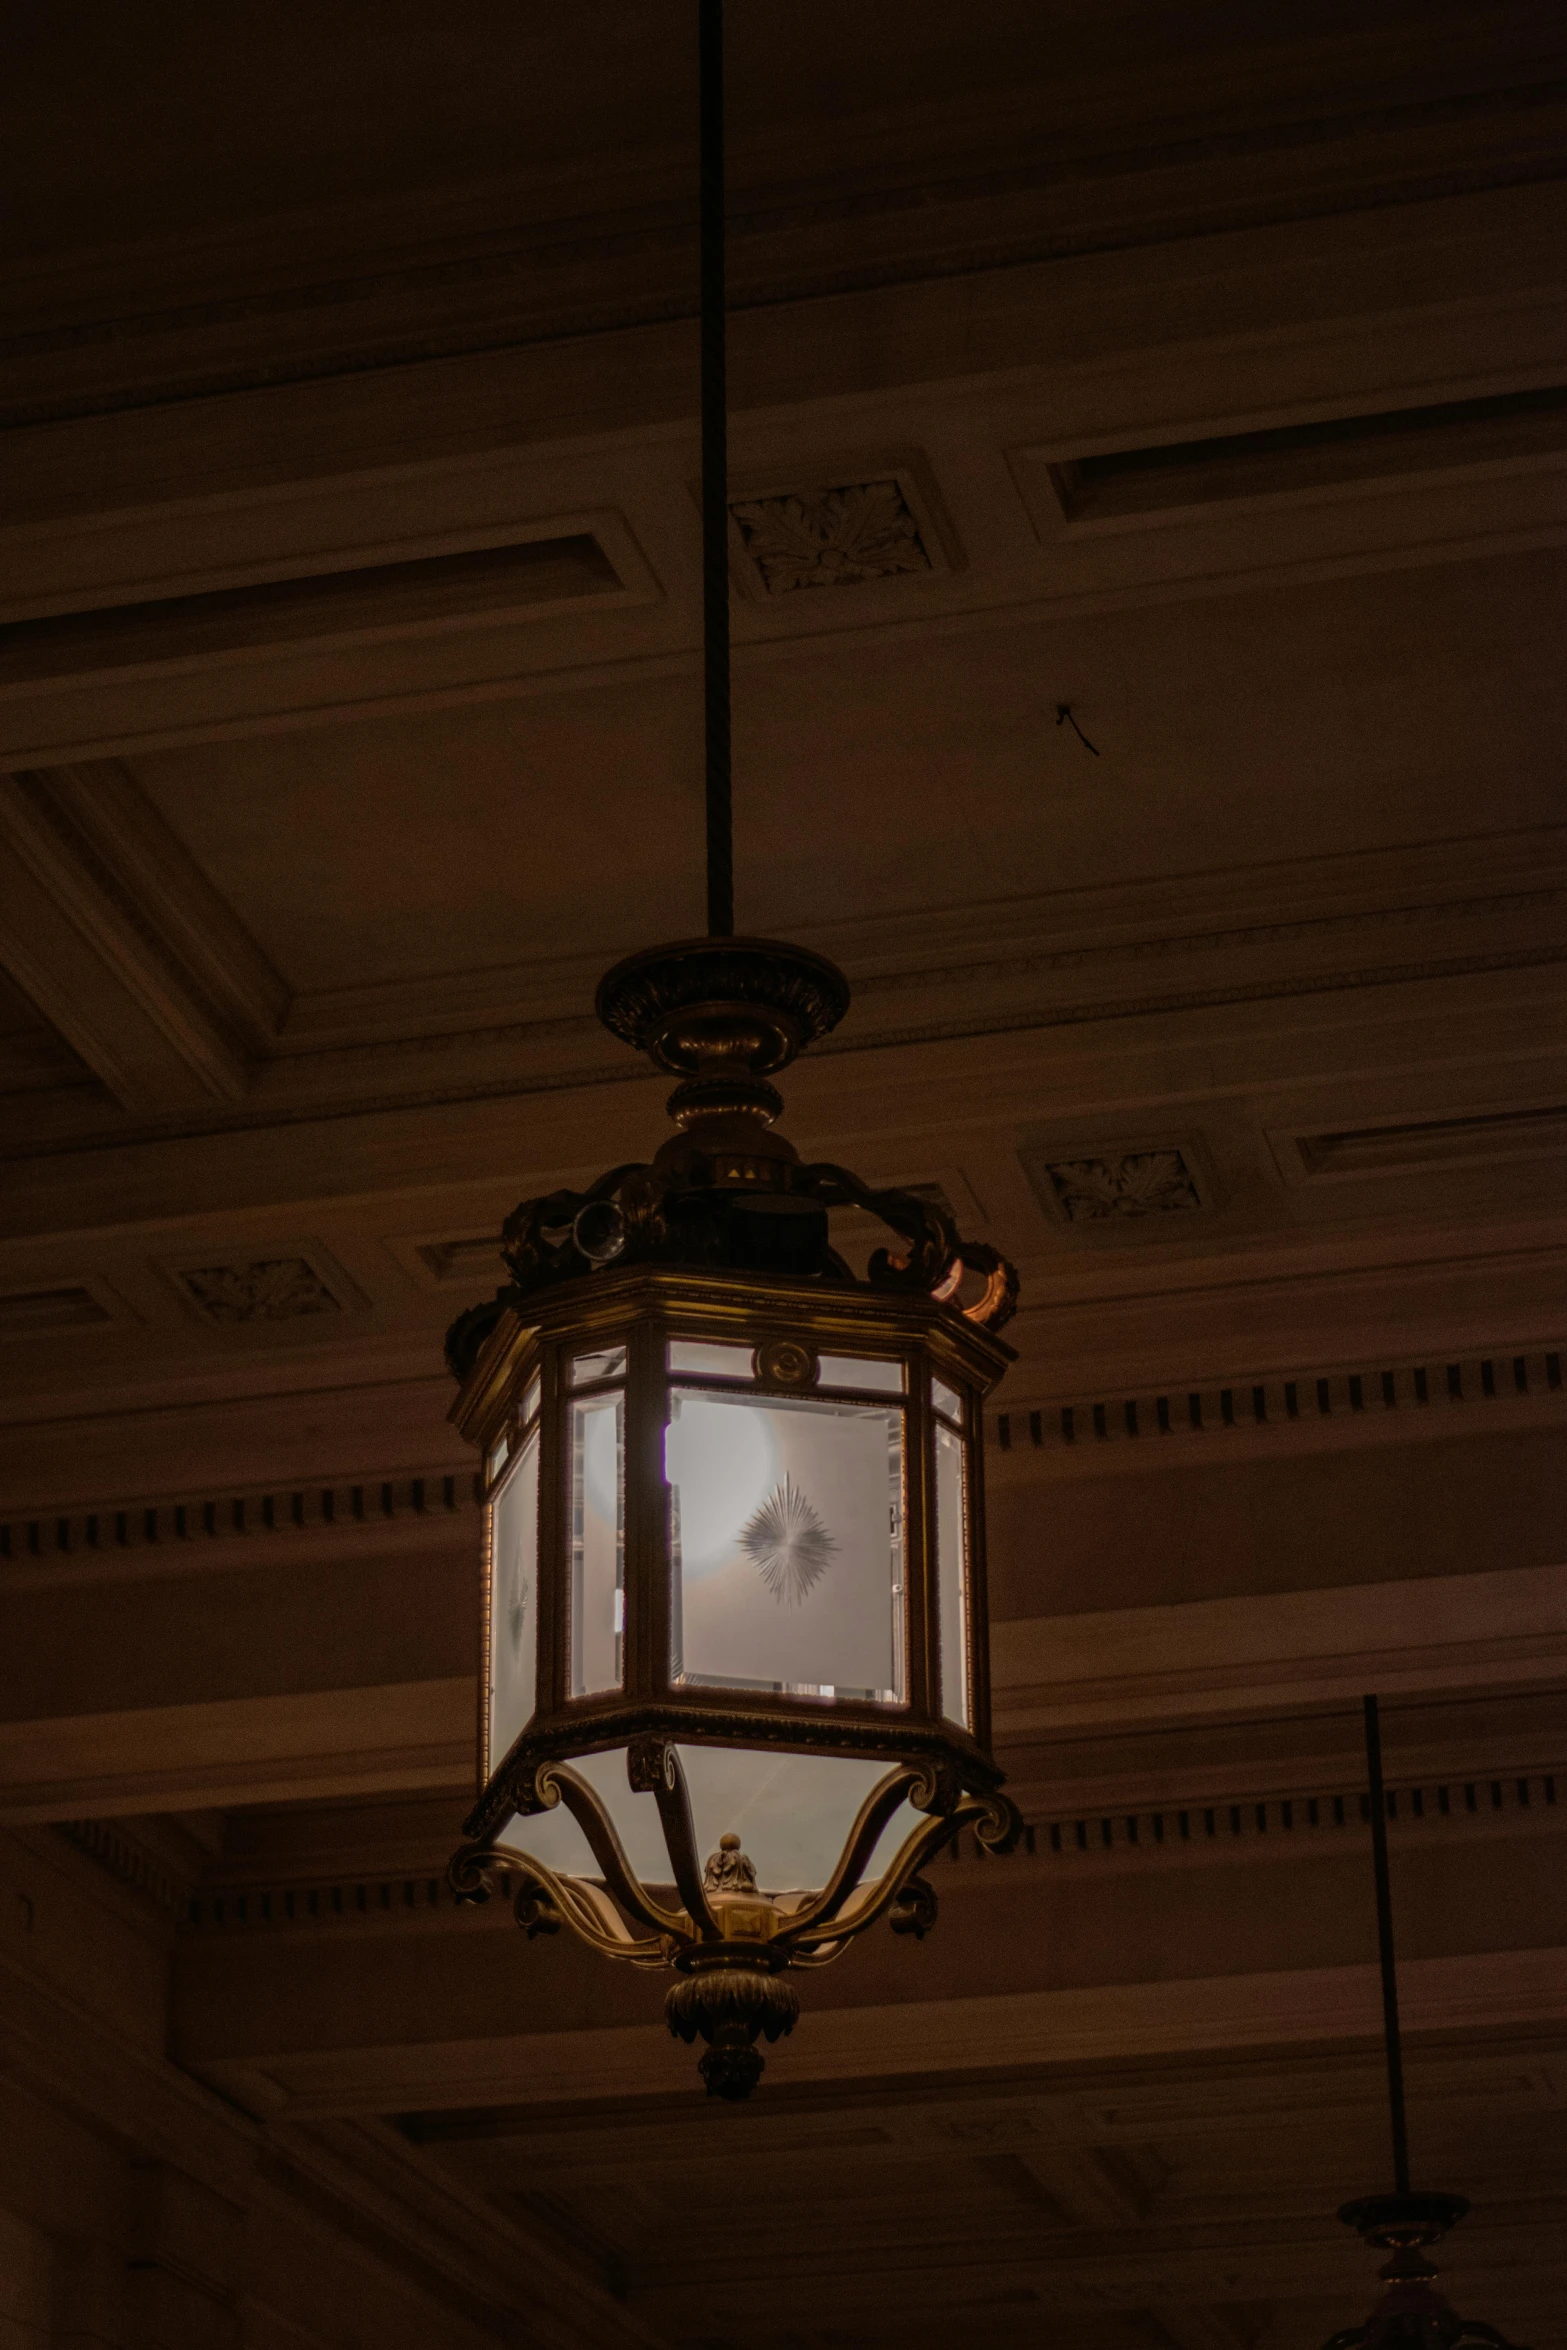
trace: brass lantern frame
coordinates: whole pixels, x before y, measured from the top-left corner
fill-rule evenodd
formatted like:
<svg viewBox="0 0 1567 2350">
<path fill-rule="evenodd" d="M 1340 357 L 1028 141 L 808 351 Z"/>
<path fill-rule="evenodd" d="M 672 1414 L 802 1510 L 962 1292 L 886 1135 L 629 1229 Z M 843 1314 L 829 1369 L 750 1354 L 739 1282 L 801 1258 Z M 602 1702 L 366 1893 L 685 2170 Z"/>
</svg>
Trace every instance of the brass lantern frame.
<svg viewBox="0 0 1567 2350">
<path fill-rule="evenodd" d="M 963 1240 L 944 1205 L 910 1192 L 873 1187 L 837 1164 L 804 1161 L 774 1124 L 783 1104 L 769 1079 L 842 1017 L 850 996 L 843 975 L 816 953 L 777 941 L 719 936 L 644 950 L 607 973 L 596 1000 L 604 1024 L 679 1080 L 668 1102 L 674 1128 L 650 1162 L 615 1166 L 583 1192 L 563 1190 L 519 1204 L 500 1235 L 510 1283 L 452 1325 L 447 1356 L 462 1386 L 452 1417 L 491 1469 L 480 1731 L 482 1788 L 448 1877 L 461 1900 L 507 1890 L 529 1935 L 570 1926 L 599 1951 L 677 1973 L 665 2007 L 672 2032 L 711 2043 L 700 2066 L 713 2092 L 744 2097 L 763 2068 L 754 2042 L 791 2030 L 799 2003 L 785 1972 L 827 1962 L 882 1914 L 901 1932 L 924 1935 L 937 1911 L 922 1865 L 967 1827 L 988 1847 L 1006 1849 L 1021 1827 L 990 1754 L 982 1467 L 982 1402 L 1013 1356 L 995 1334 L 1016 1305 L 1016 1272 L 991 1245 Z M 903 1683 L 895 1698 L 679 1681 L 671 1669 L 672 1545 L 662 1446 L 673 1389 L 731 1394 L 899 1411 L 902 1429 Z M 701 1863 L 679 1749 L 681 1744 L 882 1760 L 885 1765 L 821 1890 L 808 1895 L 761 1889 L 732 1832 Z M 593 1387 L 567 1387 L 566 1360 L 626 1348 L 625 1371 L 601 1383 L 626 1399 L 620 1587 L 625 1596 L 618 1687 L 574 1696 L 569 1680 L 567 1414 Z M 538 1443 L 534 1710 L 503 1755 L 489 1755 L 496 1471 L 519 1439 Z M 966 1722 L 942 1712 L 936 1446 L 944 1424 L 961 1446 Z M 624 1749 L 631 1791 L 653 1794 L 669 1862 L 667 1888 L 640 1882 L 603 1800 L 570 1759 Z M 600 1877 L 569 1875 L 502 1840 L 511 1823 L 560 1806 L 577 1822 Z M 848 1208 L 879 1218 L 891 1237 L 858 1276 L 831 1245 L 829 1212 Z M 749 1379 L 670 1371 L 668 1345 L 680 1339 L 749 1348 Z M 902 1389 L 819 1378 L 823 1359 L 900 1360 Z M 905 1803 L 924 1816 L 869 1882 L 886 1830 Z M 962 1399 L 957 1418 L 934 1408 L 933 1379 Z"/>
<path fill-rule="evenodd" d="M 1019 1825 L 990 1754 L 982 1471 L 983 1403 L 1013 1354 L 989 1329 L 929 1295 L 638 1265 L 556 1285 L 503 1312 L 476 1357 L 452 1416 L 488 1464 L 479 1746 L 483 1784 L 450 1876 L 459 1898 L 480 1899 L 504 1885 L 529 1935 L 570 1927 L 601 1953 L 677 1972 L 666 2013 L 678 2036 L 710 2040 L 701 2069 L 719 2095 L 744 2096 L 762 2069 L 753 2041 L 791 2030 L 798 2004 L 785 1970 L 830 1963 L 858 1933 L 888 1914 L 895 1931 L 923 1936 L 937 1913 L 922 1867 L 967 1827 L 991 1848 L 1007 1848 Z M 685 1682 L 675 1673 L 671 1627 L 675 1558 L 662 1449 L 675 1391 L 896 1411 L 902 1424 L 901 1697 L 824 1698 Z M 882 1759 L 889 1767 L 863 1803 L 828 1883 L 811 1896 L 762 1891 L 733 1834 L 702 1864 L 680 1759 L 681 1744 Z M 574 1696 L 570 1621 L 572 1408 L 608 1392 L 624 1394 L 623 1628 L 620 1687 Z M 534 1431 L 539 1446 L 534 1712 L 503 1754 L 490 1754 L 495 1500 Z M 668 1886 L 642 1883 L 597 1792 L 570 1764 L 574 1756 L 625 1749 L 631 1789 L 654 1794 L 670 1863 Z M 512 1842 L 512 1823 L 563 1806 L 593 1852 L 601 1881 L 559 1872 Z M 960 1436 L 964 1559 L 938 1558 L 936 1443 L 941 1425 Z M 941 1574 L 960 1574 L 966 1724 L 942 1713 Z M 672 1342 L 749 1347 L 751 1377 L 670 1368 Z M 901 1388 L 818 1373 L 823 1357 L 900 1365 Z M 888 1824 L 906 1803 L 923 1816 L 874 1880 L 865 1876 Z M 625 1349 L 623 1369 L 573 1385 L 572 1361 Z M 961 1400 L 960 1416 L 936 1408 L 934 1382 Z"/>
<path fill-rule="evenodd" d="M 481 1354 L 452 1417 L 488 1463 L 505 1442 L 509 1460 L 523 1431 L 522 1411 L 535 1377 L 539 1378 L 539 1604 L 534 1713 L 505 1756 L 488 1753 L 491 1545 L 486 1546 L 479 1750 L 490 1771 L 465 1833 L 493 1838 L 517 1804 L 510 1801 L 530 1765 L 657 1734 L 708 1743 L 774 1744 L 806 1751 L 905 1756 L 943 1765 L 966 1790 L 985 1791 L 1000 1780 L 989 1754 L 988 1630 L 982 1577 L 969 1579 L 967 1725 L 941 1714 L 934 1477 L 935 1420 L 928 1379 L 932 1370 L 963 1398 L 964 1513 L 970 1555 L 983 1556 L 983 1481 L 973 1470 L 983 1398 L 1013 1355 L 996 1337 L 933 1303 L 854 1290 L 807 1292 L 790 1283 L 639 1267 L 548 1292 L 525 1320 L 508 1311 Z M 813 1698 L 682 1685 L 670 1673 L 671 1546 L 661 1444 L 674 1388 L 797 1401 L 804 1397 L 902 1411 L 904 1428 L 905 1694 L 901 1702 Z M 576 1400 L 614 1387 L 626 1392 L 625 1618 L 621 1688 L 572 1697 L 566 1555 L 569 1538 L 569 1411 Z M 821 1354 L 902 1361 L 903 1392 L 782 1376 L 766 1363 L 805 1341 Z M 761 1360 L 750 1382 L 666 1368 L 669 1342 L 682 1339 L 752 1346 Z M 569 1387 L 564 1371 L 572 1356 L 625 1346 L 625 1376 Z"/>
</svg>

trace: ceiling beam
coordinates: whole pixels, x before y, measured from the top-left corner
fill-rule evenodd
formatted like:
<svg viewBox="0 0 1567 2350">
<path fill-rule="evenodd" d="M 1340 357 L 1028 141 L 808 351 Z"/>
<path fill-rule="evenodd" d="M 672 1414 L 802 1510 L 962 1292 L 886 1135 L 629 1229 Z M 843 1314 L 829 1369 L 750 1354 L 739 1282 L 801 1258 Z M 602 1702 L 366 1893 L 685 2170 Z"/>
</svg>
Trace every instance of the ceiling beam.
<svg viewBox="0 0 1567 2350">
<path fill-rule="evenodd" d="M 0 777 L 0 878 L 8 907 L 0 963 L 128 1111 L 158 1116 L 241 1099 L 249 1082 L 248 1041 L 234 1012 L 235 987 L 214 987 L 216 957 L 203 972 L 197 943 L 216 928 L 187 855 L 164 839 L 150 808 L 138 811 L 127 780 L 113 771 L 97 779 L 29 773 Z M 233 970 L 260 960 L 244 941 L 228 957 Z"/>
<path fill-rule="evenodd" d="M 660 2014 L 661 1985 L 579 1953 L 529 1948 L 507 1918 L 449 1923 L 420 1900 L 404 1920 L 367 1918 L 293 1935 L 261 1928 L 183 1937 L 177 1959 L 173 2033 L 178 2062 L 248 2110 L 277 2120 L 450 2111 L 666 2100 L 690 2085 L 690 2056 L 672 2045 Z M 881 1940 L 858 1956 L 853 1985 L 814 1981 L 797 2032 L 767 2055 L 769 2089 L 790 2093 L 867 2084 L 985 2077 L 1006 2081 L 1009 2095 L 1065 2066 L 1374 2045 L 1379 2010 L 1376 1966 L 1372 1962 L 938 1997 L 928 1979 L 934 1942 L 920 1956 L 927 1994 L 910 1999 L 906 1954 Z M 1400 1973 L 1409 2036 L 1530 2031 L 1556 2046 L 1567 2028 L 1567 1952 L 1556 1946 L 1411 1959 Z M 980 1940 L 965 1933 L 967 1977 L 1004 1946 L 1015 1947 L 1021 1920 L 985 1918 Z M 1128 2221 L 1094 2185 L 1095 2226 L 1124 2238 Z"/>
<path fill-rule="evenodd" d="M 1150 2312 L 1177 2350 L 1248 2350 L 1257 2337 L 1254 2330 L 1243 2328 L 1225 2307 L 1184 2303 L 1179 2305 L 1161 2304 Z"/>
<path fill-rule="evenodd" d="M 1022 2156 L 1025 2167 L 1048 2196 L 1076 2225 L 1097 2232 L 1113 2233 L 1139 2224 L 1148 2216 L 1149 2196 L 1138 2185 L 1129 2167 L 1094 2147 L 1048 2147 Z"/>
<path fill-rule="evenodd" d="M 149 1513 L 134 1509 L 76 1524 L 64 1551 L 47 1521 L 34 1557 L 23 1525 L 8 1528 L 7 1638 L 0 1662 L 0 1818 L 37 1822 L 467 1785 L 473 1765 L 478 1514 L 469 1477 L 437 1475 Z M 1567 1565 L 1549 1564 L 1011 1618 L 992 1629 L 996 1743 L 1033 1812 L 1075 1800 L 1055 1750 L 1079 1740 L 1354 1707 L 1368 1687 L 1410 1698 L 1559 1689 L 1567 1679 Z M 1075 1797 L 1113 1810 L 1167 1803 L 1170 1792 L 1125 1772 Z M 1262 1782 L 1222 1793 L 1320 1795 L 1322 1782 L 1277 1784 L 1283 1764 L 1271 1758 Z M 1466 1775 L 1476 1764 L 1431 1748 L 1421 1746 L 1422 1776 Z M 1214 1800 L 1208 1775 L 1177 1791 L 1186 1804 Z M 156 1516 L 162 1540 L 143 1539 L 143 1515 Z"/>
<path fill-rule="evenodd" d="M 291 1803 L 450 1788 L 455 1826 L 470 1799 L 474 1773 L 474 1683 L 460 1679 L 285 1693 L 0 1725 L 0 1818 L 18 1824 L 272 1803 Z"/>
</svg>

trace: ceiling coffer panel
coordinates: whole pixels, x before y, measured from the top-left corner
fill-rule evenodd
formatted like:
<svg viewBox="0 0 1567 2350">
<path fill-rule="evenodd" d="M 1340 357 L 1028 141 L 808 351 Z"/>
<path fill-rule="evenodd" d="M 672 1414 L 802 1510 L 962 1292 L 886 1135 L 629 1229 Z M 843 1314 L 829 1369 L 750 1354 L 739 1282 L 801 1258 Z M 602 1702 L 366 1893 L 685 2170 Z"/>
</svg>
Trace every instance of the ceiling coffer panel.
<svg viewBox="0 0 1567 2350">
<path fill-rule="evenodd" d="M 1567 452 L 1567 386 L 1550 386 L 1489 396 L 1355 414 L 1182 440 L 1048 458 L 1052 487 L 1069 526 L 1108 526 L 1244 501 L 1328 494 L 1342 487 L 1404 481 L 1433 472 L 1553 461 Z"/>
<path fill-rule="evenodd" d="M 50 680 L 218 656 L 242 657 L 312 642 L 418 633 L 625 592 L 621 576 L 593 531 L 578 528 L 562 535 L 362 566 L 348 566 L 255 584 L 18 621 L 0 628 L 0 689 L 34 687 Z"/>
</svg>

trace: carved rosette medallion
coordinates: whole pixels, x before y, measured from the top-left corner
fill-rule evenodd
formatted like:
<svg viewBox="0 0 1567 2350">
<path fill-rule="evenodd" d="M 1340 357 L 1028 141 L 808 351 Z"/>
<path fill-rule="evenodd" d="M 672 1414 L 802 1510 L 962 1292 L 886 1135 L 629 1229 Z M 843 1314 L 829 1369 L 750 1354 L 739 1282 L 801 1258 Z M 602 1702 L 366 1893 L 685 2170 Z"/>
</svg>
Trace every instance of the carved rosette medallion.
<svg viewBox="0 0 1567 2350">
<path fill-rule="evenodd" d="M 746 553 L 770 597 L 806 589 L 840 587 L 931 571 L 935 567 L 898 478 L 891 476 L 868 481 L 742 500 L 729 508 Z"/>
</svg>

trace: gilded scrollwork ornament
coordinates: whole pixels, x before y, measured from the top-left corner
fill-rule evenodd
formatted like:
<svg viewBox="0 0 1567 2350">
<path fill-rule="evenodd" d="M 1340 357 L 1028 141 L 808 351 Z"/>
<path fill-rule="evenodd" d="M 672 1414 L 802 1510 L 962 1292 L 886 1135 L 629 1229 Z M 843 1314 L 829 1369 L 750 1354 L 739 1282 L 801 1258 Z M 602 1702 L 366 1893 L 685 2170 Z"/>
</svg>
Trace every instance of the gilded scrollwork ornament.
<svg viewBox="0 0 1567 2350">
<path fill-rule="evenodd" d="M 999 1330 L 1016 1310 L 1017 1274 L 992 1245 L 965 1240 L 944 1207 L 919 1193 L 872 1185 L 834 1162 L 804 1162 L 775 1126 L 783 1105 L 769 1078 L 838 1021 L 848 1001 L 847 985 L 824 959 L 780 942 L 729 939 L 688 942 L 630 958 L 605 977 L 597 1003 L 607 1025 L 681 1080 L 668 1104 L 677 1129 L 650 1161 L 618 1164 L 583 1191 L 561 1189 L 520 1204 L 502 1226 L 501 1253 L 511 1278 L 490 1301 L 461 1315 L 448 1333 L 447 1358 L 456 1377 L 465 1378 L 501 1315 L 564 1283 L 584 1281 L 611 1267 L 659 1266 L 734 1272 L 853 1287 L 856 1275 L 830 1242 L 829 1211 L 855 1209 L 884 1223 L 892 1239 L 870 1255 L 864 1278 L 872 1289 L 936 1298 L 987 1329 Z"/>
<path fill-rule="evenodd" d="M 1022 1831 L 1015 1805 L 1000 1791 L 966 1792 L 948 1765 L 923 1758 L 889 1772 L 865 1801 L 829 1883 L 814 1896 L 782 1895 L 764 1890 L 737 1834 L 728 1831 L 698 1868 L 683 1766 L 673 1742 L 650 1734 L 627 1748 L 627 1774 L 633 1790 L 655 1796 L 678 1897 L 672 1905 L 633 1872 L 605 1807 L 584 1779 L 564 1765 L 541 1765 L 531 1781 L 543 1809 L 565 1801 L 588 1839 L 604 1876 L 596 1885 L 561 1879 L 535 1862 L 506 1861 L 487 1847 L 467 1847 L 452 1861 L 447 1878 L 459 1901 L 484 1901 L 494 1879 L 521 1875 L 513 1910 L 528 1936 L 556 1932 L 565 1921 L 603 1951 L 673 1968 L 678 1978 L 666 1997 L 666 2020 L 675 2038 L 708 2043 L 699 2067 L 710 2093 L 730 2100 L 748 2096 L 765 2069 L 757 2039 L 772 2043 L 792 2031 L 800 2005 L 786 1972 L 831 1963 L 859 1933 L 886 1916 L 894 1932 L 921 1939 L 936 1923 L 936 1894 L 920 1871 L 966 1829 L 991 1851 L 1007 1851 Z M 906 1803 L 924 1816 L 874 1878 L 867 1875 L 887 1826 Z"/>
</svg>

